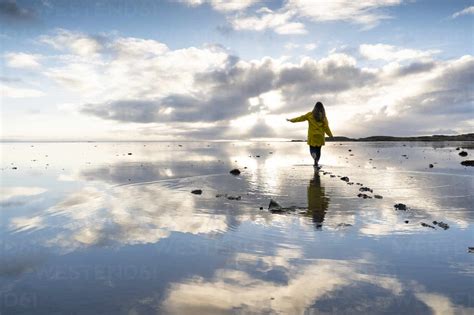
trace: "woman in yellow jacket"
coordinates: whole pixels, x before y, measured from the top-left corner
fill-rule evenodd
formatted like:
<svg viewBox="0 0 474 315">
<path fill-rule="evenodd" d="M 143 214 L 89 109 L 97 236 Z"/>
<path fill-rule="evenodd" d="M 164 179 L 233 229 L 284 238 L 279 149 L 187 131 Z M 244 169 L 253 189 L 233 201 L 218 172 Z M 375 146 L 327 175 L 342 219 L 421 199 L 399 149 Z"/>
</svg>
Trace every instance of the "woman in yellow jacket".
<svg viewBox="0 0 474 315">
<path fill-rule="evenodd" d="M 310 147 L 310 153 L 314 160 L 314 166 L 318 169 L 318 163 L 321 156 L 321 148 L 325 143 L 325 135 L 326 133 L 329 137 L 333 137 L 332 133 L 329 127 L 328 122 L 323 104 L 321 102 L 317 102 L 312 110 L 313 111 L 298 117 L 291 119 L 286 120 L 294 123 L 299 122 L 308 121 L 309 126 L 308 131 L 307 139 L 307 143 Z"/>
</svg>

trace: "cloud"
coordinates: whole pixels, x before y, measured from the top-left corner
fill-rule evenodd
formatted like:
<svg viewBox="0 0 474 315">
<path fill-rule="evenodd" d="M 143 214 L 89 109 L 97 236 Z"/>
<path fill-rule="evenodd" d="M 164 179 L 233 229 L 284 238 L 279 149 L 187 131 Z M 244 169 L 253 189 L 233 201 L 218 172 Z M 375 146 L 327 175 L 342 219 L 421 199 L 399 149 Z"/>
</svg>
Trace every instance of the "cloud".
<svg viewBox="0 0 474 315">
<path fill-rule="evenodd" d="M 36 13 L 31 9 L 23 8 L 19 6 L 15 0 L 0 0 L 0 17 L 5 20 L 9 22 L 26 22 L 34 20 L 36 17 Z"/>
<path fill-rule="evenodd" d="M 470 6 L 460 11 L 456 12 L 451 16 L 453 19 L 465 15 L 470 15 L 474 14 L 474 6 Z"/>
<path fill-rule="evenodd" d="M 220 269 L 216 271 L 211 279 L 196 277 L 170 285 L 168 292 L 160 308 L 164 308 L 167 313 L 174 314 L 195 313 L 222 314 L 231 312 L 237 309 L 245 313 L 306 314 L 309 309 L 316 311 L 317 301 L 323 301 L 338 291 L 338 295 L 345 293 L 349 286 L 353 289 L 368 284 L 372 285 L 378 294 L 382 294 L 392 298 L 401 294 L 402 286 L 397 279 L 385 276 L 364 274 L 358 270 L 357 263 L 332 260 L 312 260 L 311 264 L 295 265 L 294 261 L 301 259 L 301 253 L 295 249 L 277 250 L 273 256 L 246 254 L 238 254 L 234 263 L 245 270 Z M 284 277 L 284 281 L 269 281 L 264 275 L 271 272 L 277 272 Z M 255 273 L 247 273 L 246 269 L 256 269 Z"/>
<path fill-rule="evenodd" d="M 463 314 L 471 314 L 474 312 L 474 308 L 470 307 L 465 307 L 458 305 L 453 304 L 451 300 L 446 296 L 436 293 L 418 292 L 414 294 L 416 298 L 421 301 L 425 304 L 430 308 L 434 315 L 440 315 Z"/>
<path fill-rule="evenodd" d="M 47 191 L 46 189 L 39 187 L 29 187 L 18 186 L 14 187 L 3 187 L 1 188 L 0 201 L 5 201 L 11 198 L 19 197 L 32 196 L 38 195 L 43 193 Z"/>
<path fill-rule="evenodd" d="M 242 10 L 247 8 L 259 2 L 259 0 L 178 0 L 181 2 L 186 4 L 190 6 L 197 6 L 205 4 L 209 4 L 211 7 L 217 11 L 226 12 L 230 12 Z"/>
<path fill-rule="evenodd" d="M 91 36 L 78 32 L 73 32 L 68 30 L 62 29 L 56 29 L 54 36 L 47 35 L 41 36 L 39 39 L 40 42 L 50 45 L 58 50 L 66 50 L 78 55 L 83 56 L 90 56 L 99 53 L 104 47 L 104 37 L 100 36 Z"/>
<path fill-rule="evenodd" d="M 435 50 L 424 51 L 384 44 L 366 44 L 359 46 L 367 58 L 383 58 L 373 67 L 364 67 L 357 62 L 358 53 L 330 53 L 323 58 L 302 57 L 296 60 L 265 58 L 245 61 L 219 45 L 173 49 L 156 40 L 117 36 L 113 34 L 96 36 L 64 30 L 59 30 L 40 38 L 65 54 L 43 56 L 51 62 L 41 67 L 39 72 L 65 89 L 81 95 L 77 103 L 80 113 L 114 122 L 117 128 L 135 129 L 148 135 L 165 133 L 185 137 L 211 137 L 215 139 L 252 136 L 251 132 L 263 136 L 273 135 L 281 137 L 284 133 L 280 127 L 276 131 L 275 124 L 284 123 L 285 116 L 309 111 L 316 100 L 320 100 L 327 105 L 328 114 L 335 133 L 356 136 L 379 134 L 415 134 L 429 130 L 448 129 L 463 133 L 469 130 L 469 110 L 473 99 L 468 82 L 472 82 L 472 55 L 450 60 L 437 60 Z M 33 89 L 15 90 L 5 82 L 4 89 L 10 97 L 38 96 L 42 93 Z M 432 115 L 432 119 L 421 119 L 423 115 Z M 206 132 L 195 131 L 205 125 Z M 365 124 L 353 124 L 363 120 Z M 119 123 L 134 123 L 127 126 Z"/>
<path fill-rule="evenodd" d="M 14 87 L 0 83 L 0 92 L 1 90 L 2 97 L 9 98 L 28 98 L 44 96 L 46 94 L 45 93 L 41 91 L 36 89 L 26 88 L 20 88 Z"/>
<path fill-rule="evenodd" d="M 307 33 L 303 24 L 298 22 L 290 22 L 290 20 L 294 15 L 294 13 L 290 11 L 275 12 L 265 7 L 258 10 L 256 16 L 236 16 L 230 19 L 230 23 L 235 30 L 244 30 L 261 31 L 269 29 L 274 31 L 279 34 L 303 34 Z"/>
<path fill-rule="evenodd" d="M 441 52 L 438 50 L 426 50 L 426 51 L 410 49 L 402 48 L 390 45 L 382 44 L 377 44 L 373 45 L 369 44 L 363 44 L 359 46 L 359 51 L 362 56 L 370 60 L 402 61 L 406 60 L 417 59 L 421 59 L 432 58 L 432 56 Z"/>
<path fill-rule="evenodd" d="M 237 15 L 229 18 L 232 26 L 237 30 L 249 30 L 260 31 L 270 29 L 274 30 L 277 34 L 303 34 L 307 33 L 305 26 L 301 21 L 323 22 L 340 21 L 360 24 L 366 29 L 374 27 L 378 24 L 380 20 L 390 18 L 390 17 L 377 11 L 382 7 L 393 6 L 401 4 L 402 0 L 375 0 L 356 2 L 343 0 L 331 1 L 295 0 L 289 0 L 280 9 L 276 11 L 263 7 L 257 10 L 255 15 Z"/>
<path fill-rule="evenodd" d="M 242 1 L 200 0 L 181 0 L 189 5 L 194 6 L 208 3 L 217 11 L 224 12 L 233 29 L 237 30 L 260 31 L 273 30 L 275 33 L 285 35 L 306 34 L 307 32 L 304 22 L 308 21 L 315 22 L 328 22 L 339 21 L 353 23 L 361 25 L 366 29 L 375 27 L 381 20 L 391 18 L 379 10 L 382 8 L 400 5 L 403 0 L 368 0 L 364 1 L 338 0 L 333 1 L 315 0 L 291 0 L 285 1 L 281 7 L 275 10 L 262 6 L 253 10 L 248 9 L 259 1 L 251 0 Z"/>
<path fill-rule="evenodd" d="M 19 53 L 12 53 L 14 52 L 5 54 L 5 57 L 7 66 L 14 68 L 18 68 L 33 69 L 38 68 L 41 66 L 38 60 L 42 57 L 41 56 L 37 54 Z"/>
<path fill-rule="evenodd" d="M 316 22 L 341 21 L 359 24 L 364 26 L 366 28 L 370 28 L 376 26 L 380 20 L 389 18 L 391 17 L 379 11 L 380 8 L 400 5 L 403 0 L 370 0 L 362 1 L 340 0 L 331 1 L 319 0 L 288 0 L 285 10 L 297 12 L 298 16 L 307 18 Z"/>
</svg>

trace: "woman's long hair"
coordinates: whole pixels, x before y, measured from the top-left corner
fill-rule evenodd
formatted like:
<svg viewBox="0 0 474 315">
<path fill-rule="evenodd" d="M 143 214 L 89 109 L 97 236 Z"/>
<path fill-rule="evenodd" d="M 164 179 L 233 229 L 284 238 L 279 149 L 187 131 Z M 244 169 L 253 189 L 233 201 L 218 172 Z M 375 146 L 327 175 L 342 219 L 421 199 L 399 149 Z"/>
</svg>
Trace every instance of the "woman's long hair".
<svg viewBox="0 0 474 315">
<path fill-rule="evenodd" d="M 326 116 L 324 107 L 322 103 L 318 101 L 315 105 L 312 112 L 313 116 L 317 122 L 323 122 Z"/>
</svg>

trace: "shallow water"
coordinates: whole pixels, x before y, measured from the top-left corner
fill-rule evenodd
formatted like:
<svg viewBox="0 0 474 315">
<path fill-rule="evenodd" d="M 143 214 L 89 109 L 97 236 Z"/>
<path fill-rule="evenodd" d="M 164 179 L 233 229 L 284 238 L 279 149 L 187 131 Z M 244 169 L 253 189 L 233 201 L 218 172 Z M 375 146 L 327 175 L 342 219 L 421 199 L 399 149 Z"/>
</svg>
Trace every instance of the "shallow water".
<svg viewBox="0 0 474 315">
<path fill-rule="evenodd" d="M 467 248 L 474 246 L 473 169 L 460 165 L 460 161 L 473 158 L 470 143 L 330 143 L 323 148 L 322 169 L 315 175 L 305 143 L 263 142 L 184 142 L 180 143 L 146 142 L 139 143 L 1 143 L 1 204 L 0 313 L 51 314 L 205 314 L 252 313 L 305 314 L 469 314 L 474 312 L 474 256 Z M 296 206 L 301 210 L 283 214 L 270 213 L 267 209 L 271 198 L 285 207 Z M 358 199 L 360 185 L 369 187 L 384 199 Z M 461 158 L 455 147 L 466 147 L 469 157 Z M 394 210 L 395 203 L 406 203 L 408 211 Z M 240 176 L 229 175 L 229 170 L 236 167 L 242 171 Z M 241 196 L 241 200 L 230 200 L 217 194 Z M 448 230 L 435 225 L 433 221 L 448 223 Z M 353 185 L 343 182 L 338 176 L 348 176 Z M 191 194 L 192 189 L 202 189 L 202 195 Z M 421 226 L 422 221 L 436 228 Z"/>
</svg>

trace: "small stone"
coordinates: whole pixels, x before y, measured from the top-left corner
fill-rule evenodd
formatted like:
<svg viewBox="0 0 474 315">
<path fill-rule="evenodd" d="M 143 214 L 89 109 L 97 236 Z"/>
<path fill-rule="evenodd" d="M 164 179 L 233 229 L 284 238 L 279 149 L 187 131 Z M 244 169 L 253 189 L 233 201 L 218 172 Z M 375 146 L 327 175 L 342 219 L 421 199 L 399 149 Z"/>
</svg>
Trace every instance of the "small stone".
<svg viewBox="0 0 474 315">
<path fill-rule="evenodd" d="M 332 178 L 336 177 L 336 175 L 331 174 L 330 177 Z"/>
<path fill-rule="evenodd" d="M 373 193 L 373 190 L 367 187 L 363 187 L 359 188 L 359 191 L 364 192 L 365 191 Z"/>
<path fill-rule="evenodd" d="M 227 199 L 232 200 L 241 200 L 241 196 L 227 196 Z"/>
<path fill-rule="evenodd" d="M 403 221 L 407 224 L 410 222 L 407 220 Z"/>
<path fill-rule="evenodd" d="M 460 147 L 457 147 L 456 150 L 460 150 Z"/>
<path fill-rule="evenodd" d="M 12 167 L 13 170 L 17 170 L 17 167 Z"/>
<path fill-rule="evenodd" d="M 280 211 L 282 210 L 282 206 L 277 202 L 275 200 L 271 199 L 269 204 L 268 209 L 271 211 Z"/>
<path fill-rule="evenodd" d="M 262 210 L 265 208 L 261 207 L 258 209 Z"/>
<path fill-rule="evenodd" d="M 466 161 L 462 161 L 460 164 L 464 166 L 474 166 L 474 160 L 464 160 Z"/>
<path fill-rule="evenodd" d="M 201 195 L 202 194 L 202 190 L 200 189 L 195 189 L 197 190 L 193 190 L 190 192 L 194 194 Z"/>
<path fill-rule="evenodd" d="M 425 227 L 429 227 L 430 228 L 435 229 L 435 227 L 426 223 L 422 222 L 421 221 L 421 226 Z"/>
<path fill-rule="evenodd" d="M 436 221 L 431 222 L 435 225 L 437 225 L 439 223 Z"/>
<path fill-rule="evenodd" d="M 342 181 L 349 182 L 349 178 L 346 176 L 340 178 Z"/>
<path fill-rule="evenodd" d="M 371 199 L 372 197 L 366 194 L 360 193 L 357 195 L 359 198 L 367 199 Z"/>
<path fill-rule="evenodd" d="M 449 225 L 446 223 L 442 222 L 438 222 L 437 225 L 445 230 L 449 229 Z"/>
<path fill-rule="evenodd" d="M 352 152 L 351 148 L 350 150 L 349 148 L 348 152 Z"/>
<path fill-rule="evenodd" d="M 132 153 L 128 153 L 128 155 L 132 155 Z"/>
<path fill-rule="evenodd" d="M 236 176 L 239 175 L 241 174 L 239 173 L 241 173 L 239 169 L 232 169 L 229 173 Z"/>
<path fill-rule="evenodd" d="M 395 204 L 394 207 L 396 210 L 400 210 L 405 211 L 407 210 L 407 206 L 406 205 L 402 203 L 397 203 L 399 204 Z"/>
<path fill-rule="evenodd" d="M 463 157 L 467 156 L 469 154 L 465 151 L 461 151 L 460 153 L 459 151 L 459 155 Z"/>
<path fill-rule="evenodd" d="M 374 198 L 379 199 L 383 199 L 383 196 L 375 194 L 374 197 Z"/>
<path fill-rule="evenodd" d="M 260 158 L 260 155 L 256 155 L 257 158 Z"/>
</svg>

